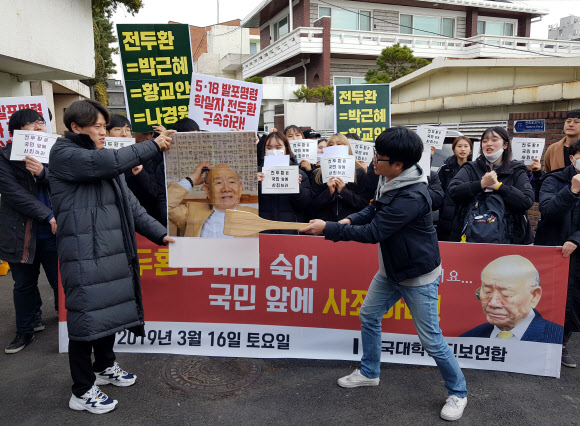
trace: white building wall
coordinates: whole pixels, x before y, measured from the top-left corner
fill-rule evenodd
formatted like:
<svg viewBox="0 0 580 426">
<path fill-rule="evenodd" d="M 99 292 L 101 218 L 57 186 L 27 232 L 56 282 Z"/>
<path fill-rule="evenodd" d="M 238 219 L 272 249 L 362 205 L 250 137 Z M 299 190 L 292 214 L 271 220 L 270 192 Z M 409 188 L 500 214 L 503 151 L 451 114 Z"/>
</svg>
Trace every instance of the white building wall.
<svg viewBox="0 0 580 426">
<path fill-rule="evenodd" d="M 0 24 L 0 71 L 23 75 L 23 79 L 34 80 L 90 78 L 94 76 L 94 48 L 91 0 L 1 0 L 0 5 L 2 26 Z M 14 70 L 7 68 L 11 67 L 18 67 Z"/>
<path fill-rule="evenodd" d="M 31 96 L 30 86 L 30 82 L 20 82 L 13 76 L 9 74 L 0 72 L 0 97 L 8 97 L 27 96 Z"/>
<path fill-rule="evenodd" d="M 212 27 L 207 37 L 207 43 L 208 53 L 213 54 L 218 54 L 220 58 L 229 53 L 250 54 L 250 37 L 249 30 L 250 29 L 232 26 L 217 25 Z"/>
</svg>

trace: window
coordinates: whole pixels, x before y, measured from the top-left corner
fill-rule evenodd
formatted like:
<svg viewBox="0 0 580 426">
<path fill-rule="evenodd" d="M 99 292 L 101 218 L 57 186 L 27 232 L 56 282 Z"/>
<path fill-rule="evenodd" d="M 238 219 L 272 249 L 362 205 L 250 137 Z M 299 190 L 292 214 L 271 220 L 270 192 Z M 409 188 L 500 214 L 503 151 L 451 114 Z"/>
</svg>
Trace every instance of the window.
<svg viewBox="0 0 580 426">
<path fill-rule="evenodd" d="M 274 41 L 276 41 L 285 36 L 289 31 L 288 20 L 288 16 L 285 16 L 273 25 L 274 35 Z"/>
<path fill-rule="evenodd" d="M 428 36 L 437 35 L 451 37 L 455 37 L 455 18 L 450 18 L 429 16 L 417 15 L 410 15 L 400 14 L 400 27 L 399 32 L 402 34 L 409 34 L 424 35 Z"/>
<path fill-rule="evenodd" d="M 364 77 L 334 77 L 333 80 L 333 84 L 335 85 L 356 84 L 363 84 L 367 83 Z"/>
<path fill-rule="evenodd" d="M 322 7 L 318 7 L 318 18 L 329 16 L 332 18 L 331 23 L 332 28 L 338 29 L 353 30 L 371 31 L 371 27 L 372 11 L 368 10 L 346 10 L 338 8 Z"/>
<path fill-rule="evenodd" d="M 258 43 L 254 42 L 251 42 L 250 45 L 250 54 L 254 55 L 255 54 L 258 52 Z"/>
<path fill-rule="evenodd" d="M 478 35 L 506 36 L 514 36 L 515 32 L 515 24 L 510 22 L 492 21 L 478 20 L 477 30 Z"/>
</svg>

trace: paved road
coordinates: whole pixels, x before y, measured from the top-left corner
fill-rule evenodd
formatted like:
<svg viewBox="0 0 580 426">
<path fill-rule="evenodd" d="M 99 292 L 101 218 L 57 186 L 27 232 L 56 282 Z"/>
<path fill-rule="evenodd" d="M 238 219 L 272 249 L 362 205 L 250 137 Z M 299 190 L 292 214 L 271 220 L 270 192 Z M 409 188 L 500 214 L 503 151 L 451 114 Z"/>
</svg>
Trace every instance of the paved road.
<svg viewBox="0 0 580 426">
<path fill-rule="evenodd" d="M 129 388 L 102 387 L 109 394 L 120 401 L 116 411 L 99 416 L 84 412 L 75 412 L 69 409 L 70 381 L 67 354 L 58 354 L 56 313 L 51 311 L 51 291 L 43 275 L 40 289 L 45 301 L 46 330 L 36 334 L 36 339 L 20 353 L 12 355 L 0 354 L 0 425 L 112 424 L 117 425 L 286 425 L 430 425 L 447 423 L 439 418 L 439 411 L 446 397 L 440 376 L 435 368 L 394 365 L 385 365 L 381 377 L 381 386 L 346 390 L 335 385 L 337 378 L 352 371 L 358 364 L 351 362 L 296 360 L 265 360 L 264 372 L 256 381 L 241 390 L 229 394 L 195 393 L 176 390 L 165 377 L 165 366 L 170 363 L 191 361 L 190 358 L 167 355 L 119 354 L 118 360 L 121 366 L 139 376 L 137 384 Z M 468 382 L 469 400 L 464 416 L 457 425 L 580 425 L 580 369 L 564 368 L 561 379 L 547 378 L 510 373 L 464 370 Z M 14 336 L 14 315 L 12 301 L 12 283 L 10 274 L 0 278 L 0 343 L 4 348 Z M 570 350 L 580 361 L 580 334 L 576 334 Z M 219 362 L 212 359 L 205 367 L 219 369 Z"/>
</svg>

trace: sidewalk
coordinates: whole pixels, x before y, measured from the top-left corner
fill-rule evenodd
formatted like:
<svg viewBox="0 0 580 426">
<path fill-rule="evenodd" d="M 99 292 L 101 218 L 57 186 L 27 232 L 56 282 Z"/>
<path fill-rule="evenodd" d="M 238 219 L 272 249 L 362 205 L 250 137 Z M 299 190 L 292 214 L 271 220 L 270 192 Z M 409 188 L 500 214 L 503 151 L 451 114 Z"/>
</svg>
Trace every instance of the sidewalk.
<svg viewBox="0 0 580 426">
<path fill-rule="evenodd" d="M 103 386 L 102 390 L 119 401 L 118 409 L 100 416 L 68 409 L 71 385 L 67 354 L 58 354 L 57 315 L 51 308 L 51 290 L 43 274 L 40 286 L 44 301 L 46 330 L 36 334 L 35 340 L 20 353 L 8 355 L 2 350 L 14 338 L 14 313 L 12 301 L 12 280 L 10 274 L 0 278 L 0 366 L 1 424 L 8 425 L 106 424 L 113 425 L 374 425 L 384 424 L 418 426 L 448 423 L 439 418 L 439 412 L 445 401 L 446 392 L 438 372 L 435 368 L 384 364 L 379 387 L 346 390 L 337 386 L 336 379 L 349 373 L 359 365 L 354 362 L 302 360 L 255 360 L 257 379 L 241 389 L 225 393 L 211 392 L 212 386 L 197 386 L 199 390 L 177 390 L 175 381 L 166 370 L 167 366 L 188 366 L 179 372 L 191 383 L 226 384 L 236 375 L 244 376 L 247 360 L 159 355 L 117 354 L 121 367 L 138 375 L 137 385 L 129 388 Z M 470 394 L 464 417 L 456 424 L 467 425 L 580 425 L 580 368 L 572 369 L 563 367 L 561 379 L 488 371 L 464 370 Z M 569 348 L 573 356 L 580 362 L 580 333 L 576 333 Z M 198 366 L 188 365 L 195 360 Z"/>
</svg>

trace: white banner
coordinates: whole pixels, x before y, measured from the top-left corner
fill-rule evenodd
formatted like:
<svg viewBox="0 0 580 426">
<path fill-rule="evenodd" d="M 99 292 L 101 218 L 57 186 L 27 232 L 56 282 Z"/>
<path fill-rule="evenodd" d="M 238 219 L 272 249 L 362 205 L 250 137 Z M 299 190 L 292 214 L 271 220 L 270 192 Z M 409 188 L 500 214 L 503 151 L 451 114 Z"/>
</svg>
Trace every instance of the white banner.
<svg viewBox="0 0 580 426">
<path fill-rule="evenodd" d="M 437 150 L 443 148 L 444 141 L 447 131 L 447 127 L 436 126 L 432 126 L 420 125 L 417 129 L 417 133 L 421 138 L 425 145 L 431 146 L 435 146 Z"/>
<path fill-rule="evenodd" d="M 354 182 L 355 170 L 355 156 L 338 157 L 323 156 L 320 161 L 321 172 L 322 174 L 323 183 L 327 183 L 331 177 L 340 177 L 345 183 Z"/>
<path fill-rule="evenodd" d="M 198 123 L 201 129 L 218 131 L 231 130 L 243 130 L 257 132 L 259 121 L 262 96 L 262 85 L 238 80 L 228 79 L 192 73 L 191 94 L 189 108 L 189 117 Z"/>
<path fill-rule="evenodd" d="M 374 150 L 375 142 L 368 142 L 349 139 L 349 142 L 356 160 L 359 161 L 364 161 L 367 165 L 371 163 L 374 155 Z"/>
<path fill-rule="evenodd" d="M 12 145 L 12 149 L 10 159 L 12 161 L 22 161 L 27 156 L 32 157 L 44 164 L 48 164 L 50 151 L 60 135 L 46 133 L 42 132 L 25 130 L 15 130 Z"/>
<path fill-rule="evenodd" d="M 106 137 L 105 139 L 105 143 L 104 148 L 115 149 L 123 148 L 124 147 L 129 146 L 135 143 L 135 138 L 115 137 Z"/>
<path fill-rule="evenodd" d="M 12 141 L 9 132 L 9 121 L 13 113 L 22 109 L 31 109 L 36 111 L 41 115 L 42 115 L 46 123 L 47 133 L 52 133 L 51 122 L 50 124 L 47 102 L 45 96 L 29 96 L 25 97 L 0 97 L 0 147 L 4 146 Z"/>
<path fill-rule="evenodd" d="M 295 194 L 300 192 L 299 183 L 299 171 L 298 166 L 277 166 L 279 167 L 265 168 L 262 169 L 264 176 L 264 180 L 262 183 L 262 194 Z"/>
<path fill-rule="evenodd" d="M 316 140 L 309 140 L 303 139 L 301 140 L 291 140 L 289 141 L 293 155 L 299 164 L 302 160 L 306 160 L 313 164 L 317 164 L 317 155 L 318 145 Z"/>
<path fill-rule="evenodd" d="M 162 322 L 146 322 L 146 337 L 138 337 L 127 331 L 117 333 L 114 351 L 121 353 L 164 353 L 185 355 L 260 358 L 285 358 L 359 361 L 363 353 L 360 330 L 348 330 L 272 325 Z M 455 337 L 445 337 L 461 368 L 467 368 L 514 372 L 544 376 L 560 377 L 561 345 L 528 341 Z M 382 333 L 382 347 L 381 362 L 389 363 L 435 366 L 434 360 L 426 353 L 417 336 L 404 334 Z M 59 322 L 59 352 L 68 353 L 67 323 Z"/>
<path fill-rule="evenodd" d="M 523 161 L 526 165 L 530 165 L 533 163 L 533 159 L 541 159 L 544 149 L 545 143 L 545 139 L 541 138 L 526 138 L 514 137 L 512 140 L 512 151 L 513 159 Z"/>
</svg>

